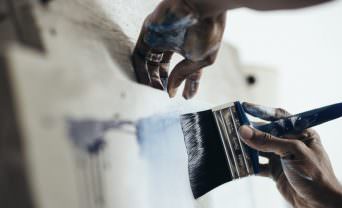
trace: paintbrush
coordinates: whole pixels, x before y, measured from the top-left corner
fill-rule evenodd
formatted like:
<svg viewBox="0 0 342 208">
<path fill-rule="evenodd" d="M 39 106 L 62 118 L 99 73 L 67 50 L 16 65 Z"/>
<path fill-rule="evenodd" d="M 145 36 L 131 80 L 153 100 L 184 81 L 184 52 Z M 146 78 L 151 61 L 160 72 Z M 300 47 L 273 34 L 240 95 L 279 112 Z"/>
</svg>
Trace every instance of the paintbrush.
<svg viewBox="0 0 342 208">
<path fill-rule="evenodd" d="M 190 184 L 194 197 L 197 198 L 205 194 L 211 190 L 225 183 L 233 180 L 251 175 L 256 175 L 259 171 L 259 153 L 255 150 L 243 143 L 238 132 L 239 127 L 243 125 L 252 125 L 245 113 L 253 115 L 258 114 L 244 109 L 240 102 L 235 102 L 213 108 L 209 110 L 193 113 L 181 115 L 181 124 L 188 156 L 188 167 Z M 300 132 L 306 129 L 340 117 L 342 116 L 342 103 L 331 105 L 282 118 L 263 125 L 253 126 L 255 128 L 273 135 L 278 136 Z"/>
</svg>

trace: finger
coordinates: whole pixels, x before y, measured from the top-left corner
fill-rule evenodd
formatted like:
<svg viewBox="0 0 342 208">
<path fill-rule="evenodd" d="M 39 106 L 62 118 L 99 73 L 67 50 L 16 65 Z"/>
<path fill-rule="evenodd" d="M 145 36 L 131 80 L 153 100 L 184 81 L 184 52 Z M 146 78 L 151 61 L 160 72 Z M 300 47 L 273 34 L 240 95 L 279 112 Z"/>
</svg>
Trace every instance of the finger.
<svg viewBox="0 0 342 208">
<path fill-rule="evenodd" d="M 290 157 L 294 157 L 298 156 L 298 154 L 302 155 L 302 152 L 307 150 L 305 144 L 297 140 L 293 140 L 283 139 L 275 137 L 270 134 L 253 129 L 248 126 L 244 125 L 244 126 L 240 127 L 239 132 L 243 141 L 249 146 L 259 151 L 266 152 L 271 152 L 276 154 L 284 158 Z"/>
<path fill-rule="evenodd" d="M 167 87 L 167 84 L 169 69 L 170 62 L 172 57 L 173 53 L 172 51 L 165 51 L 164 54 L 163 59 L 159 66 L 159 71 L 160 79 L 163 85 L 164 89 L 168 88 Z"/>
<path fill-rule="evenodd" d="M 160 76 L 159 69 L 159 63 L 155 62 L 152 62 L 147 60 L 146 63 L 146 64 L 150 78 L 152 86 L 153 87 L 162 90 L 164 89 Z"/>
<path fill-rule="evenodd" d="M 186 78 L 186 81 L 183 92 L 183 97 L 186 99 L 190 99 L 197 93 L 199 86 L 199 81 L 201 77 L 202 73 L 202 69 L 199 69 L 199 70 L 193 73 Z"/>
<path fill-rule="evenodd" d="M 289 134 L 282 136 L 285 137 L 288 139 L 297 140 L 305 141 L 304 140 L 310 139 L 311 135 L 314 135 L 315 134 L 313 129 L 306 129 L 301 132 L 293 134 Z"/>
<path fill-rule="evenodd" d="M 168 84 L 168 92 L 170 97 L 174 97 L 176 95 L 177 91 L 178 88 L 185 79 L 191 74 L 197 71 L 206 65 L 205 61 L 194 62 L 188 59 L 184 59 L 183 61 L 179 62 L 171 73 L 169 77 Z"/>
<path fill-rule="evenodd" d="M 148 52 L 149 48 L 143 40 L 143 34 L 147 31 L 143 30 L 142 30 L 140 34 L 136 45 L 133 52 L 132 57 L 132 62 L 135 74 L 138 82 L 143 84 L 152 86 L 151 81 L 148 70 L 146 64 L 146 58 L 145 60 L 146 55 Z"/>
<path fill-rule="evenodd" d="M 260 118 L 264 120 L 271 121 L 277 120 L 291 115 L 290 113 L 283 109 L 279 108 L 275 108 L 267 107 L 250 103 L 246 102 L 245 101 L 242 105 L 245 111 L 249 114 L 255 117 Z"/>
<path fill-rule="evenodd" d="M 322 145 L 319 134 L 313 129 L 309 128 L 311 129 L 307 129 L 302 132 L 298 134 L 290 135 L 286 135 L 286 137 L 287 139 L 298 140 L 302 142 L 308 147 L 314 150 L 318 150 L 322 149 Z"/>
<path fill-rule="evenodd" d="M 147 68 L 144 55 L 141 54 L 141 52 L 138 52 L 139 49 L 135 49 L 132 56 L 132 61 L 134 70 L 137 80 L 139 83 L 152 86 L 148 70 L 147 69 Z"/>
<path fill-rule="evenodd" d="M 177 64 L 173 71 L 171 73 L 168 82 L 168 92 L 170 97 L 174 97 L 177 91 L 177 89 L 181 84 L 188 76 L 201 69 L 214 63 L 215 60 L 218 53 L 218 50 L 217 50 L 212 52 L 212 53 L 202 60 L 200 61 L 195 61 L 195 62 L 188 59 L 184 59 L 184 60 Z"/>
</svg>

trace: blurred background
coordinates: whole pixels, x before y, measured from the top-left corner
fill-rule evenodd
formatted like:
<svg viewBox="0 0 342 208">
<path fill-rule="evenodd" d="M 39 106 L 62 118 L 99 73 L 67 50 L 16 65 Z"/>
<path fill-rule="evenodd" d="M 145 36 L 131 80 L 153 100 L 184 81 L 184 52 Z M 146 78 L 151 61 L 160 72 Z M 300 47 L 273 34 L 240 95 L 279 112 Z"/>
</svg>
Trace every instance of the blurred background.
<svg viewBox="0 0 342 208">
<path fill-rule="evenodd" d="M 243 63 L 269 65 L 279 72 L 279 94 L 277 103 L 292 113 L 297 113 L 313 108 L 342 101 L 342 84 L 341 80 L 342 74 L 342 30 L 341 26 L 342 14 L 342 1 L 336 1 L 331 3 L 299 10 L 268 12 L 259 12 L 246 9 L 240 9 L 229 12 L 227 19 L 227 26 L 224 38 L 238 49 L 240 58 Z M 341 119 L 314 128 L 320 133 L 323 144 L 330 157 L 336 174 L 340 181 L 342 180 L 342 160 L 341 149 L 342 143 L 341 136 L 342 120 Z M 268 184 L 258 187 L 259 196 L 255 197 L 266 207 L 278 207 L 282 202 L 280 197 L 275 190 L 268 190 L 277 188 L 269 181 L 265 180 L 262 184 Z"/>
</svg>

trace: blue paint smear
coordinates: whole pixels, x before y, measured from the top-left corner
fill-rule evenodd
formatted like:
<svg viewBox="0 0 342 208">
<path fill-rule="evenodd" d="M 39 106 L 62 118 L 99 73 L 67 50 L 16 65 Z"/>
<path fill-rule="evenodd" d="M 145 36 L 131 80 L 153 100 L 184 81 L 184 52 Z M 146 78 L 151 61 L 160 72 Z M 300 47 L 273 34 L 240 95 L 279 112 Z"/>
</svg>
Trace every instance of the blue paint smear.
<svg viewBox="0 0 342 208">
<path fill-rule="evenodd" d="M 193 207 L 193 198 L 190 186 L 188 171 L 187 156 L 178 112 L 173 114 L 157 115 L 149 118 L 145 118 L 138 121 L 136 127 L 136 132 L 142 158 L 146 162 L 148 170 L 148 190 L 147 190 L 151 207 L 180 207 L 184 208 Z M 175 202 L 180 202 L 182 203 L 175 204 Z"/>
<path fill-rule="evenodd" d="M 256 127 L 258 129 L 265 132 L 271 133 L 272 135 L 279 136 L 298 133 L 306 129 L 338 118 L 342 116 L 342 103 L 339 103 L 331 105 L 315 109 L 298 114 L 274 121 L 268 124 Z"/>
<path fill-rule="evenodd" d="M 184 28 L 183 30 L 165 33 L 159 33 L 152 30 L 148 30 L 144 38 L 145 43 L 149 45 L 150 47 L 159 49 L 160 48 L 171 50 L 181 50 L 182 46 L 183 46 L 185 37 L 186 31 Z"/>
<path fill-rule="evenodd" d="M 127 125 L 131 126 L 135 124 L 131 121 L 119 120 L 115 120 L 101 121 L 93 119 L 86 119 L 80 120 L 68 119 L 67 121 L 68 133 L 69 137 L 76 146 L 81 149 L 91 154 L 96 154 L 100 152 L 104 148 L 106 143 L 104 137 L 107 131 L 112 130 L 117 130 L 122 128 Z"/>
<path fill-rule="evenodd" d="M 163 143 L 163 147 L 167 141 L 169 147 L 174 142 L 172 141 L 177 139 L 183 142 L 183 135 L 181 129 L 179 115 L 168 114 L 166 115 L 154 116 L 152 117 L 141 119 L 137 122 L 136 127 L 136 131 L 138 143 L 140 144 L 141 152 L 144 156 L 151 156 L 152 153 L 154 156 L 152 147 L 159 143 Z M 155 148 L 157 152 L 161 152 Z"/>
<path fill-rule="evenodd" d="M 159 23 L 149 23 L 146 25 L 149 30 L 152 30 L 159 33 L 165 33 L 173 31 L 177 31 L 185 29 L 193 25 L 197 22 L 197 19 L 190 15 L 183 17 L 179 17 L 174 14 L 170 12 L 166 14 L 165 13 L 164 19 Z"/>
<path fill-rule="evenodd" d="M 145 43 L 151 47 L 157 49 L 164 49 L 180 51 L 184 43 L 185 38 L 187 30 L 190 26 L 194 25 L 198 21 L 194 17 L 190 16 L 191 15 L 181 18 L 180 18 L 171 13 L 167 13 L 164 18 L 166 18 L 159 23 L 146 23 L 147 31 L 144 37 Z"/>
</svg>

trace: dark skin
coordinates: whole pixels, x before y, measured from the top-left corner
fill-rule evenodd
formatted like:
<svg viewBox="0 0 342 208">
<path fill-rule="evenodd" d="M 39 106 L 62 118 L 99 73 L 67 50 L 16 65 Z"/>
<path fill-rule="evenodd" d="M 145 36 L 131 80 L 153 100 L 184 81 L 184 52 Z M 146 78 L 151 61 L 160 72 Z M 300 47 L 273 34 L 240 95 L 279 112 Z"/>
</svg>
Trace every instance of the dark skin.
<svg viewBox="0 0 342 208">
<path fill-rule="evenodd" d="M 157 7 L 145 20 L 132 56 L 133 64 L 138 82 L 162 90 L 167 90 L 170 97 L 175 97 L 178 88 L 185 80 L 185 85 L 183 91 L 183 98 L 190 99 L 195 95 L 199 88 L 199 82 L 205 67 L 213 64 L 216 58 L 223 35 L 225 27 L 226 11 L 234 8 L 245 7 L 258 10 L 275 10 L 300 8 L 326 2 L 325 0 L 238 0 L 163 0 Z M 185 58 L 175 66 L 173 70 L 169 74 L 169 63 L 174 53 L 182 55 Z M 146 57 L 148 53 L 156 53 L 163 54 L 163 59 L 159 62 L 147 61 Z"/>
<path fill-rule="evenodd" d="M 225 24 L 225 12 L 215 16 L 213 16 L 200 20 L 198 14 L 190 7 L 181 0 L 168 0 L 162 2 L 152 14 L 146 19 L 133 54 L 133 62 L 137 77 L 139 82 L 162 90 L 166 88 L 171 98 L 176 94 L 178 88 L 183 81 L 186 82 L 183 92 L 183 96 L 188 99 L 193 97 L 198 89 L 198 83 L 201 77 L 203 68 L 213 63 L 215 59 L 221 42 Z M 190 18 L 188 25 L 180 26 L 173 30 L 166 30 L 158 33 L 165 33 L 164 41 L 151 47 L 146 39 L 154 36 L 151 25 L 176 25 L 180 22 L 188 20 L 186 18 Z M 160 64 L 146 61 L 144 56 L 150 51 L 164 53 L 163 59 Z M 168 64 L 174 52 L 181 54 L 185 58 L 177 64 L 170 74 L 168 74 Z M 176 44 L 167 36 L 171 37 L 184 32 L 185 34 L 176 39 Z M 164 86 L 162 80 L 167 78 L 168 84 Z M 170 16 L 174 17 L 170 23 Z M 152 30 L 149 34 L 148 30 Z"/>
<path fill-rule="evenodd" d="M 272 178 L 276 182 L 278 190 L 289 203 L 295 207 L 302 208 L 317 208 L 321 207 L 330 208 L 342 206 L 342 187 L 334 173 L 328 156 L 323 147 L 318 134 L 313 129 L 309 129 L 294 135 L 287 135 L 281 138 L 278 138 L 266 133 L 251 128 L 247 126 L 240 127 L 240 133 L 244 142 L 253 148 L 263 152 L 262 155 L 269 159 L 269 163 L 261 165 L 261 170 L 259 175 Z M 249 104 L 249 108 L 253 108 L 257 111 L 261 107 L 263 112 L 259 118 L 270 121 L 282 118 L 291 115 L 283 109 L 270 109 L 263 111 L 266 107 Z"/>
<path fill-rule="evenodd" d="M 257 10 L 276 10 L 301 8 L 327 2 L 326 0 L 214 0 L 164 0 L 146 19 L 143 26 L 132 58 L 138 81 L 144 84 L 160 89 L 167 89 L 171 98 L 175 95 L 180 84 L 185 81 L 183 96 L 187 99 L 192 98 L 197 92 L 203 68 L 214 63 L 224 31 L 226 10 L 245 7 Z M 260 175 L 270 177 L 275 181 L 280 192 L 289 203 L 296 207 L 311 208 L 328 207 L 340 207 L 342 203 L 342 188 L 335 175 L 328 157 L 321 143 L 319 135 L 313 130 L 309 129 L 295 135 L 289 135 L 279 138 L 243 125 L 240 130 L 243 141 L 248 145 L 262 152 L 264 156 L 269 158 L 269 163 L 261 165 Z M 289 115 L 284 109 L 273 109 L 259 118 L 266 120 L 272 120 Z M 184 58 L 172 71 L 169 76 L 168 65 L 174 52 L 181 54 Z M 163 53 L 163 58 L 160 63 L 146 61 L 146 56 L 149 52 L 156 53 Z M 166 86 L 162 80 L 168 80 Z M 250 108 L 259 108 L 251 104 Z"/>
<path fill-rule="evenodd" d="M 270 0 L 234 0 L 230 1 L 226 0 L 185 0 L 195 8 L 201 15 L 203 17 L 215 15 L 224 11 L 232 9 L 245 7 L 246 8 L 263 11 L 277 10 L 294 9 L 302 8 L 319 4 L 329 1 L 327 0 L 299 0 L 301 1 L 295 0 L 276 0 L 278 1 Z"/>
<path fill-rule="evenodd" d="M 234 8 L 245 7 L 257 10 L 270 10 L 293 9 L 305 7 L 327 2 L 327 0 L 208 0 L 164 0 L 146 19 L 143 26 L 136 46 L 134 50 L 132 58 L 138 82 L 160 89 L 167 89 L 171 98 L 175 95 L 180 84 L 185 81 L 183 96 L 187 99 L 192 98 L 197 92 L 203 68 L 214 63 L 224 31 L 226 11 Z M 342 203 L 342 188 L 335 175 L 328 157 L 320 141 L 319 135 L 313 130 L 309 129 L 295 135 L 288 135 L 278 138 L 243 125 L 240 130 L 243 141 L 248 145 L 262 152 L 264 156 L 269 158 L 269 163 L 261 165 L 260 175 L 270 177 L 275 181 L 280 192 L 289 203 L 296 207 L 310 208 L 331 207 L 340 207 Z M 169 76 L 168 65 L 174 52 L 181 54 L 184 58 L 172 71 Z M 276 109 L 269 114 L 260 118 L 266 120 L 273 120 L 288 115 L 287 111 L 280 109 Z M 150 52 L 163 54 L 163 58 L 160 63 L 146 61 L 146 55 Z M 258 108 L 252 104 L 250 108 Z M 161 80 L 168 80 L 167 84 Z"/>
</svg>

